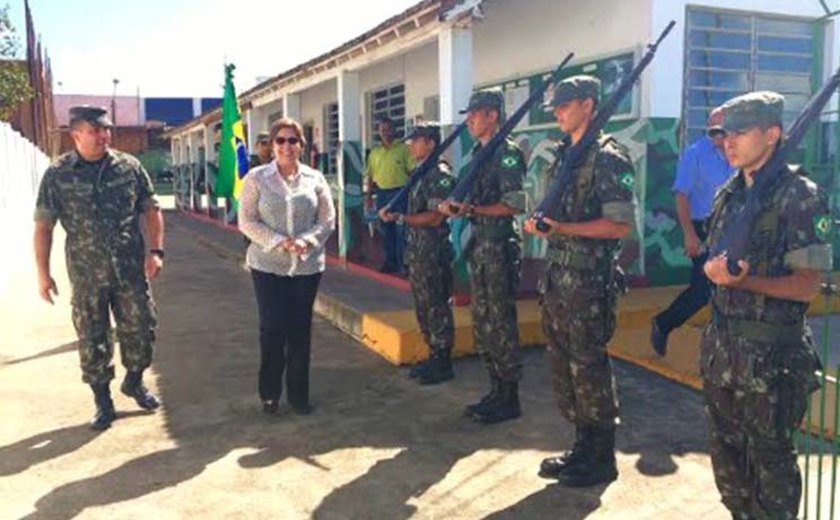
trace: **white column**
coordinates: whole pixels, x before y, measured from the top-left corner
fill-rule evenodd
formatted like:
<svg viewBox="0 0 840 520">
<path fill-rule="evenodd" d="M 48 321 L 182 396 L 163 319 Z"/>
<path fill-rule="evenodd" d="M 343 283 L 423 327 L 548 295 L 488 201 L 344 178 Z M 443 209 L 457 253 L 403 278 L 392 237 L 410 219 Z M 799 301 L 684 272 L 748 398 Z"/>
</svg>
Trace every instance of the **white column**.
<svg viewBox="0 0 840 520">
<path fill-rule="evenodd" d="M 259 130 L 255 131 L 254 126 L 254 113 L 255 109 L 252 107 L 244 112 L 242 116 L 244 122 L 247 126 L 247 148 L 249 152 L 255 149 L 256 139 L 256 135 Z"/>
<path fill-rule="evenodd" d="M 440 109 L 441 124 L 456 124 L 464 118 L 457 112 L 467 106 L 473 87 L 473 60 L 471 27 L 463 28 L 450 26 L 440 31 L 438 38 L 439 74 Z"/>
<path fill-rule="evenodd" d="M 440 120 L 442 125 L 455 125 L 461 122 L 465 117 L 457 112 L 467 106 L 473 87 L 473 62 L 472 33 L 470 27 L 459 27 L 449 26 L 441 31 L 438 36 Z M 459 172 L 465 159 L 461 157 L 460 146 L 454 145 L 449 150 L 450 160 L 455 172 Z"/>
<path fill-rule="evenodd" d="M 361 141 L 361 129 L 360 118 L 361 110 L 359 73 L 343 71 L 338 78 L 339 130 L 339 140 L 343 142 L 348 141 Z"/>
<path fill-rule="evenodd" d="M 246 113 L 246 120 L 248 127 L 248 132 L 247 139 L 249 151 L 253 152 L 255 149 L 257 133 L 269 130 L 268 125 L 269 107 L 267 104 L 262 106 L 252 106 Z"/>
<path fill-rule="evenodd" d="M 350 249 L 357 240 L 354 236 L 361 234 L 361 229 L 354 230 L 349 227 L 352 221 L 351 214 L 357 212 L 360 222 L 363 218 L 362 176 L 364 168 L 361 144 L 361 97 L 359 73 L 343 71 L 338 75 L 337 91 L 339 118 L 339 137 L 340 145 L 337 151 L 339 194 L 337 194 L 338 210 L 339 256 L 345 260 Z"/>
<path fill-rule="evenodd" d="M 296 121 L 300 121 L 301 115 L 301 94 L 292 94 L 288 93 L 284 95 L 282 104 L 284 117 L 295 119 Z"/>
</svg>

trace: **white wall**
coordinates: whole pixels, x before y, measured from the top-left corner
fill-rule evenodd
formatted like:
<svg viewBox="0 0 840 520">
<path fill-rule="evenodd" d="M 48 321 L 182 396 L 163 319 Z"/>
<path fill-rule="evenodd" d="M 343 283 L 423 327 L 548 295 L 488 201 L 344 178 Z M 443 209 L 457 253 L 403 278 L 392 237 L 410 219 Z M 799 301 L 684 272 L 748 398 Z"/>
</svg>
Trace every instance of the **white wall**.
<svg viewBox="0 0 840 520">
<path fill-rule="evenodd" d="M 438 94 L 437 53 L 437 42 L 434 41 L 385 61 L 380 62 L 360 71 L 361 110 L 363 119 L 363 141 L 367 144 L 371 140 L 367 133 L 367 111 L 366 94 L 383 87 L 401 83 L 405 85 L 405 101 L 406 117 L 409 118 L 423 112 L 423 98 Z"/>
<path fill-rule="evenodd" d="M 312 122 L 319 139 L 318 146 L 321 151 L 326 150 L 326 144 L 324 141 L 324 125 L 323 110 L 325 105 L 336 102 L 337 98 L 337 80 L 330 80 L 307 90 L 299 92 L 301 99 L 301 124 Z"/>
<path fill-rule="evenodd" d="M 426 97 L 439 95 L 438 78 L 438 49 L 437 40 L 405 55 L 406 113 L 408 119 L 423 112 L 423 101 Z"/>
<path fill-rule="evenodd" d="M 656 58 L 650 67 L 650 76 L 652 80 L 651 102 L 649 114 L 654 117 L 672 117 L 677 118 L 681 116 L 684 66 L 686 6 L 699 7 L 710 7 L 731 10 L 816 18 L 825 14 L 818 0 L 647 0 L 652 2 L 651 21 L 654 31 L 658 32 L 671 20 L 676 20 L 677 24 L 667 43 L 661 46 Z M 825 35 L 832 40 L 827 46 L 831 49 L 829 67 L 823 67 L 829 75 L 837 67 L 839 43 L 836 31 L 828 30 Z"/>
<path fill-rule="evenodd" d="M 485 20 L 473 24 L 474 80 L 478 86 L 554 68 L 569 51 L 575 52 L 574 63 L 602 57 L 623 50 L 634 49 L 649 39 L 651 18 L 647 15 L 652 0 L 592 0 L 586 3 L 575 0 L 489 0 L 484 3 Z"/>
</svg>

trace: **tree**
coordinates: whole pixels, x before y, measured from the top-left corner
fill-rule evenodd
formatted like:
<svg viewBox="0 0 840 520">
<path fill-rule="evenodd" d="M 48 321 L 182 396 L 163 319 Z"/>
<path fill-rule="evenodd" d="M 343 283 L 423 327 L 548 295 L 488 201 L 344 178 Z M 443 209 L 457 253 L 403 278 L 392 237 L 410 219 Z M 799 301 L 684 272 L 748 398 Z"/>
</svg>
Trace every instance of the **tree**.
<svg viewBox="0 0 840 520">
<path fill-rule="evenodd" d="M 0 9 L 0 121 L 8 121 L 17 108 L 33 96 L 33 92 L 28 79 L 26 62 L 16 58 L 20 48 L 20 43 L 14 27 L 11 23 L 9 15 L 9 8 L 8 4 Z"/>
</svg>

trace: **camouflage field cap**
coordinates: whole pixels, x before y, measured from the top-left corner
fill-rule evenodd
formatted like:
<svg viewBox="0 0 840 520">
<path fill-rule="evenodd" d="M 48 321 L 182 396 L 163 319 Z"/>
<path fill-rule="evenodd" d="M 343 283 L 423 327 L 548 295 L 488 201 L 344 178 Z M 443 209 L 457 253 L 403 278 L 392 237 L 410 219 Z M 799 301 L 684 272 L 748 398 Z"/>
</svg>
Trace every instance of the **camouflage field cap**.
<svg viewBox="0 0 840 520">
<path fill-rule="evenodd" d="M 596 103 L 600 101 L 601 85 L 601 81 L 596 77 L 589 75 L 578 75 L 564 79 L 555 86 L 552 100 L 543 104 L 543 107 L 547 109 L 553 109 L 570 101 L 575 100 L 584 100 L 591 97 Z"/>
<path fill-rule="evenodd" d="M 87 122 L 94 126 L 107 128 L 113 126 L 105 108 L 88 105 L 73 106 L 69 110 L 69 120 L 71 125 L 81 121 Z"/>
<path fill-rule="evenodd" d="M 270 135 L 267 131 L 262 131 L 257 134 L 256 138 L 256 142 L 261 143 L 269 143 L 270 139 Z"/>
<path fill-rule="evenodd" d="M 742 132 L 754 127 L 767 128 L 774 126 L 782 126 L 782 117 L 784 106 L 784 97 L 780 94 L 770 91 L 759 91 L 745 94 L 734 98 L 726 102 L 722 107 L 724 117 L 722 129 L 727 132 Z"/>
<path fill-rule="evenodd" d="M 404 140 L 407 141 L 417 137 L 424 137 L 440 143 L 441 135 L 440 125 L 435 122 L 420 122 L 413 127 L 405 137 Z"/>
<path fill-rule="evenodd" d="M 465 114 L 473 110 L 484 108 L 489 108 L 496 109 L 500 115 L 504 113 L 504 94 L 500 88 L 489 88 L 472 93 L 467 107 L 458 113 Z"/>
</svg>

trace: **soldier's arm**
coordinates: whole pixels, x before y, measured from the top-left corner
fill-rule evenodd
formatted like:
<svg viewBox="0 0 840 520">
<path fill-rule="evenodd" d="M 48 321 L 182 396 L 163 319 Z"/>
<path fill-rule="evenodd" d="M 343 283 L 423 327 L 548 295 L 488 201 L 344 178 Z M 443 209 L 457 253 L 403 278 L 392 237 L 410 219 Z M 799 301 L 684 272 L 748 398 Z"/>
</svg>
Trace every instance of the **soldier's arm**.
<svg viewBox="0 0 840 520">
<path fill-rule="evenodd" d="M 817 295 L 820 283 L 821 273 L 832 268 L 832 251 L 829 243 L 831 222 L 828 204 L 815 185 L 807 181 L 797 181 L 785 197 L 787 203 L 783 205 L 781 218 L 784 224 L 779 231 L 784 234 L 786 251 L 782 251 L 785 266 L 790 270 L 791 274 L 771 277 L 749 275 L 749 264 L 741 261 L 742 275 L 735 277 L 731 276 L 726 268 L 726 259 L 721 255 L 707 262 L 705 269 L 712 282 L 777 298 L 805 302 L 809 302 Z"/>
<path fill-rule="evenodd" d="M 34 228 L 33 242 L 38 280 L 38 288 L 41 298 L 48 302 L 53 303 L 52 295 L 58 295 L 57 287 L 51 275 L 50 261 L 53 237 L 53 229 L 58 218 L 60 207 L 60 198 L 54 185 L 55 175 L 51 167 L 45 173 L 41 181 L 37 198 L 34 219 L 35 223 Z"/>
<path fill-rule="evenodd" d="M 144 218 L 146 226 L 148 245 L 149 249 L 163 249 L 164 227 L 164 221 L 162 212 L 158 206 L 150 206 L 144 213 Z"/>
<path fill-rule="evenodd" d="M 439 227 L 446 217 L 437 211 L 427 211 L 418 213 L 404 215 L 404 220 L 406 224 L 416 227 Z"/>
<path fill-rule="evenodd" d="M 749 264 L 743 261 L 739 262 L 743 274 L 735 277 L 728 272 L 726 256 L 720 255 L 707 261 L 703 269 L 708 277 L 715 285 L 726 286 L 769 296 L 775 298 L 808 303 L 818 294 L 820 280 L 820 271 L 813 269 L 794 269 L 791 274 L 775 277 L 748 275 Z"/>
<path fill-rule="evenodd" d="M 53 234 L 54 222 L 46 220 L 39 220 L 35 222 L 34 241 L 34 248 L 38 278 L 38 288 L 40 297 L 51 304 L 53 303 L 52 296 L 58 294 L 56 283 L 51 276 L 50 269 L 50 262 Z"/>
</svg>

